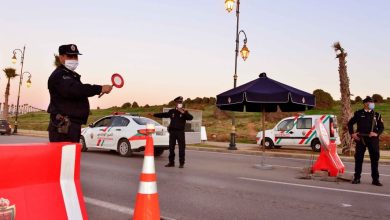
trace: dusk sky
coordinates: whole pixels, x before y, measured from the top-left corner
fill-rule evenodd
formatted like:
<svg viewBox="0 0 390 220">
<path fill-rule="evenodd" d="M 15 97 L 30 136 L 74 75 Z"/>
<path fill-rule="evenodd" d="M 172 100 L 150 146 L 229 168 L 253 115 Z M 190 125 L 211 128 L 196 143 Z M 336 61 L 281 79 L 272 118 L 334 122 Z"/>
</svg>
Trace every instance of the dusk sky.
<svg viewBox="0 0 390 220">
<path fill-rule="evenodd" d="M 224 0 L 199 0 L 195 1 L 183 0 L 104 1 L 100 0 L 36 1 L 1 1 L 0 26 L 0 68 L 13 67 L 20 71 L 20 63 L 11 64 L 12 50 L 26 46 L 24 71 L 29 71 L 32 75 L 32 88 L 26 88 L 25 80 L 22 88 L 20 104 L 27 103 L 46 110 L 49 102 L 49 93 L 47 89 L 47 79 L 54 69 L 53 61 L 59 45 L 72 43 L 76 44 L 83 55 L 79 57 L 80 65 L 76 71 L 81 74 L 83 83 L 100 84 L 109 84 L 111 75 L 116 72 L 123 74 L 126 86 L 100 98 L 90 98 L 91 108 L 119 106 L 126 102 L 136 101 L 142 105 L 167 103 L 180 94 L 185 98 L 212 97 L 233 87 L 235 36 L 235 12 L 227 13 L 224 6 Z M 329 92 L 336 99 L 340 99 L 338 64 L 332 44 L 338 40 L 348 53 L 347 62 L 351 93 L 363 97 L 377 92 L 386 98 L 390 96 L 390 12 L 390 0 L 329 0 L 325 1 L 303 0 L 276 0 L 272 1 L 250 0 L 241 0 L 240 29 L 244 29 L 248 38 L 247 46 L 251 52 L 246 62 L 239 58 L 238 66 L 238 86 L 258 77 L 261 72 L 266 72 L 269 77 L 311 93 L 319 88 Z M 16 104 L 19 77 L 12 80 L 10 104 Z M 4 102 L 4 94 L 6 83 L 5 73 L 0 72 L 0 103 Z M 20 52 L 17 56 L 20 62 Z"/>
</svg>

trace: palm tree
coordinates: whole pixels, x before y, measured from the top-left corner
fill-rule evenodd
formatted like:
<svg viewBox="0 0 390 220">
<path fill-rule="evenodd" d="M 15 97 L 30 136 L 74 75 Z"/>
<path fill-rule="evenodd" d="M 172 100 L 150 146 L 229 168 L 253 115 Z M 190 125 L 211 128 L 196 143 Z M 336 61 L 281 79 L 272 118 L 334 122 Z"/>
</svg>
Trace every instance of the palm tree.
<svg viewBox="0 0 390 220">
<path fill-rule="evenodd" d="M 339 59 L 339 75 L 340 81 L 341 103 L 342 107 L 341 118 L 342 132 L 341 137 L 341 141 L 342 151 L 344 154 L 351 153 L 353 142 L 351 141 L 351 137 L 348 131 L 348 124 L 347 126 L 349 120 L 352 116 L 352 112 L 350 100 L 351 95 L 349 85 L 349 78 L 347 72 L 346 60 L 347 54 L 341 46 L 339 42 L 335 42 L 333 46 L 337 56 L 335 57 Z"/>
<path fill-rule="evenodd" d="M 16 75 L 16 70 L 13 68 L 6 68 L 2 70 L 5 72 L 3 73 L 5 73 L 8 80 L 8 81 L 5 92 L 5 98 L 3 114 L 3 118 L 6 119 L 8 118 L 9 107 L 8 102 L 10 100 L 8 100 L 10 93 L 10 80 L 19 75 L 17 73 Z"/>
</svg>

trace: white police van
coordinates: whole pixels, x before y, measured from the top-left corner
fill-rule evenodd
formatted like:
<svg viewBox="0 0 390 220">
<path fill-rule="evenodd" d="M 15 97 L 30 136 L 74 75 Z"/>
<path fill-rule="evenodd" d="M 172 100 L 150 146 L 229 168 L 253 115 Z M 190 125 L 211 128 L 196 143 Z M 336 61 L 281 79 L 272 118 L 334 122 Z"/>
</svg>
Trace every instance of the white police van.
<svg viewBox="0 0 390 220">
<path fill-rule="evenodd" d="M 337 121 L 337 117 L 333 115 L 328 114 L 322 115 L 305 115 L 301 114 L 293 117 L 284 118 L 279 122 L 276 125 L 273 129 L 267 130 L 265 132 L 265 141 L 264 143 L 266 148 L 279 148 L 283 146 L 308 146 L 312 148 L 312 150 L 317 152 L 321 150 L 321 145 L 315 128 L 315 124 L 316 120 L 320 120 L 324 125 L 331 138 L 335 139 L 337 145 L 341 144 L 340 143 L 340 139 L 338 134 Z M 263 140 L 263 133 L 261 130 L 256 137 L 257 144 L 261 145 Z"/>
<path fill-rule="evenodd" d="M 169 148 L 169 134 L 166 127 L 151 119 L 127 113 L 115 113 L 112 115 L 106 116 L 91 124 L 87 127 L 82 129 L 81 134 L 80 142 L 82 145 L 82 151 L 86 151 L 90 148 L 113 150 L 118 152 L 122 156 L 131 156 L 133 152 L 140 152 L 145 150 L 146 141 L 144 135 L 138 133 L 138 130 L 145 129 L 147 124 L 154 124 L 156 132 L 153 134 L 154 150 L 155 156 L 161 156 L 165 150 Z"/>
</svg>

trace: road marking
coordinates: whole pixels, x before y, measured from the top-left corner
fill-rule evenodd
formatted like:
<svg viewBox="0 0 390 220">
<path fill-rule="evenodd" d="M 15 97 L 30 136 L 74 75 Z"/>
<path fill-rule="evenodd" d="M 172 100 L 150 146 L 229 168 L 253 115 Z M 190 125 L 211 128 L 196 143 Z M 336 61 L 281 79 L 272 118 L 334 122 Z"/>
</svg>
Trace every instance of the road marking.
<svg viewBox="0 0 390 220">
<path fill-rule="evenodd" d="M 294 169 L 303 169 L 306 167 L 299 167 L 289 166 L 281 165 L 271 164 L 267 164 L 275 167 L 287 168 Z M 390 175 L 388 174 L 380 174 L 381 175 L 379 176 L 390 177 Z M 360 174 L 364 175 L 371 175 L 371 173 L 367 173 L 364 172 Z M 354 174 L 354 172 L 349 171 L 345 171 L 345 173 L 349 173 Z"/>
<path fill-rule="evenodd" d="M 352 205 L 350 204 L 342 203 L 341 206 L 347 208 L 348 207 L 352 207 Z"/>
<path fill-rule="evenodd" d="M 88 197 L 84 197 L 85 202 L 89 204 L 104 208 L 121 213 L 126 214 L 133 216 L 134 210 L 134 209 L 123 206 L 108 202 L 92 198 Z M 164 220 L 175 220 L 175 219 L 162 216 L 161 215 L 161 219 Z"/>
<path fill-rule="evenodd" d="M 270 183 L 283 185 L 287 185 L 299 187 L 303 187 L 310 188 L 327 190 L 331 191 L 346 192 L 358 194 L 362 194 L 375 196 L 386 197 L 390 197 L 390 194 L 375 193 L 362 191 L 349 190 L 343 189 L 316 186 L 301 184 L 292 183 L 275 181 L 258 179 L 243 177 L 238 177 L 238 179 L 251 181 L 260 182 Z"/>
<path fill-rule="evenodd" d="M 217 154 L 229 155 L 234 156 L 240 155 L 238 156 L 253 157 L 263 157 L 260 155 L 252 155 L 244 154 L 232 153 L 218 152 L 214 152 L 202 150 L 191 150 L 189 149 L 185 151 L 189 151 L 202 153 Z M 297 158 L 281 157 L 269 156 L 265 156 L 266 158 L 279 159 L 291 160 L 300 161 L 306 161 L 310 160 L 310 155 L 306 155 L 309 157 L 305 159 L 301 158 Z M 379 164 L 380 167 L 390 167 L 390 165 L 383 164 Z M 345 164 L 355 164 L 354 162 L 342 161 Z M 315 155 L 315 157 L 318 157 L 320 155 Z M 364 163 L 368 163 L 370 162 L 366 162 Z"/>
</svg>

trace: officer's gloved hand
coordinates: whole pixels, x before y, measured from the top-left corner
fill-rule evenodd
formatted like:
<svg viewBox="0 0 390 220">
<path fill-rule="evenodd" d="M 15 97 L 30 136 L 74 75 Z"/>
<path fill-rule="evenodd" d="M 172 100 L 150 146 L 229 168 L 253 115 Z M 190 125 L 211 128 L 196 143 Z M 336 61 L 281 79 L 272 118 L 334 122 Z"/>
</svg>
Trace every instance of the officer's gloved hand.
<svg viewBox="0 0 390 220">
<path fill-rule="evenodd" d="M 101 94 L 109 94 L 111 91 L 113 87 L 112 85 L 103 85 L 102 87 Z"/>
<path fill-rule="evenodd" d="M 355 133 L 351 135 L 353 139 L 358 141 L 361 139 L 358 137 L 358 133 Z"/>
</svg>

